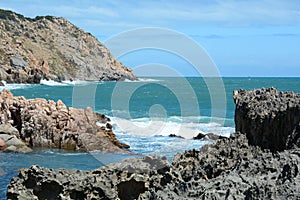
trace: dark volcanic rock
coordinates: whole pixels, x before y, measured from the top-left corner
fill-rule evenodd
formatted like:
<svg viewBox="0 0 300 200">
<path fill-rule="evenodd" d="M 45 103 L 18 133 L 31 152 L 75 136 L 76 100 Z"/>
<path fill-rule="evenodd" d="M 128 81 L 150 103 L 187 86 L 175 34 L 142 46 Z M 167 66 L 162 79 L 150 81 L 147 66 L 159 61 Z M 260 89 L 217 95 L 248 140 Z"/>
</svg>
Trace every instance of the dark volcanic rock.
<svg viewBox="0 0 300 200">
<path fill-rule="evenodd" d="M 147 156 L 143 158 L 129 159 L 90 172 L 69 170 L 55 170 L 33 166 L 27 170 L 21 172 L 18 177 L 13 179 L 8 187 L 7 199 L 46 199 L 79 199 L 117 199 L 207 199 L 281 199 L 286 198 L 295 199 L 300 198 L 299 186 L 300 182 L 299 170 L 300 162 L 300 149 L 288 150 L 274 154 L 254 146 L 249 146 L 247 139 L 244 134 L 233 134 L 230 138 L 219 140 L 215 145 L 208 145 L 205 151 L 192 150 L 177 154 L 170 166 L 165 159 L 153 156 Z"/>
<path fill-rule="evenodd" d="M 197 136 L 193 137 L 194 140 L 206 139 L 211 140 L 216 140 L 226 138 L 226 137 L 212 133 L 209 133 L 205 134 L 200 132 Z"/>
<path fill-rule="evenodd" d="M 13 179 L 8 187 L 7 198 L 10 199 L 23 199 L 21 200 L 32 199 L 114 199 L 118 198 L 126 200 L 135 199 L 150 188 L 162 188 L 162 185 L 166 184 L 168 180 L 163 175 L 163 173 L 167 173 L 170 169 L 166 160 L 165 159 L 153 156 L 148 156 L 141 159 L 128 159 L 116 164 L 113 164 L 93 171 L 67 170 L 63 169 L 55 170 L 33 166 L 26 170 L 20 172 L 19 176 Z"/>
<path fill-rule="evenodd" d="M 291 92 L 280 92 L 273 88 L 267 89 L 260 89 L 249 91 L 242 90 L 234 91 L 234 100 L 236 105 L 235 116 L 236 131 L 246 134 L 250 144 L 257 145 L 263 148 L 268 149 L 274 152 L 292 148 L 295 147 L 300 147 L 300 134 L 299 130 L 300 114 L 300 94 L 296 94 Z"/>
<path fill-rule="evenodd" d="M 176 135 L 177 134 L 170 134 L 169 137 L 178 138 L 184 139 L 184 137 Z"/>
</svg>

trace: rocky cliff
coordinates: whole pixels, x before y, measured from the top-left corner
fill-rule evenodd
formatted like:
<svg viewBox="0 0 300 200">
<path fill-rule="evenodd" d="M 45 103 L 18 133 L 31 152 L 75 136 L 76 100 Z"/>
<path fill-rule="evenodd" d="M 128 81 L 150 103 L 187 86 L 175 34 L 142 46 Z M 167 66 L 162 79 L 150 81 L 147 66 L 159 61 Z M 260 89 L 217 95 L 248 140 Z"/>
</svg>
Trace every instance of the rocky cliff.
<svg viewBox="0 0 300 200">
<path fill-rule="evenodd" d="M 109 152 L 128 152 L 123 148 L 129 148 L 129 146 L 118 141 L 112 131 L 112 127 L 109 123 L 110 119 L 103 115 L 93 112 L 91 108 L 81 109 L 72 108 L 72 107 L 67 108 L 65 104 L 60 100 L 56 102 L 51 100 L 39 99 L 33 99 L 27 100 L 23 97 L 15 97 L 9 91 L 5 90 L 0 93 L 0 124 L 4 124 L 6 128 L 0 129 L 0 139 L 8 141 L 7 137 L 17 138 L 24 142 L 27 146 L 34 147 L 52 147 L 73 150 L 79 150 L 86 151 L 99 150 Z M 3 151 L 7 150 L 3 146 L 9 147 L 8 143 L 2 145 Z M 19 145 L 10 144 L 16 147 Z"/>
<path fill-rule="evenodd" d="M 39 16 L 33 19 L 8 11 L 0 9 L 0 78 L 10 83 L 39 83 L 41 78 L 58 80 L 71 79 L 90 80 L 97 81 L 101 80 L 105 81 L 112 80 L 123 80 L 127 79 L 132 80 L 136 79 L 131 70 L 123 65 L 115 59 L 108 49 L 93 36 L 77 27 L 72 24 L 66 19 L 49 16 L 41 17 Z"/>
<path fill-rule="evenodd" d="M 259 89 L 250 91 L 240 90 L 234 92 L 234 98 L 236 106 L 235 113 L 235 117 L 236 131 L 246 134 L 250 144 L 257 145 L 265 149 L 269 149 L 274 152 L 277 151 L 281 151 L 285 149 L 290 149 L 296 147 L 300 147 L 300 94 L 296 94 L 291 92 L 282 92 L 278 91 L 274 88 L 270 88 L 266 89 Z"/>
<path fill-rule="evenodd" d="M 19 176 L 12 179 L 7 191 L 7 199 L 119 199 L 123 200 L 136 199 L 235 199 L 300 199 L 300 177 L 299 173 L 300 159 L 300 150 L 297 146 L 297 140 L 291 140 L 292 149 L 287 145 L 280 151 L 271 152 L 268 146 L 280 149 L 275 145 L 280 145 L 277 140 L 269 140 L 268 145 L 262 149 L 259 141 L 261 132 L 253 133 L 253 137 L 257 137 L 258 146 L 248 139 L 247 134 L 237 133 L 233 134 L 228 138 L 221 139 L 214 144 L 204 146 L 199 150 L 192 150 L 177 154 L 170 165 L 165 158 L 152 156 L 136 159 L 130 159 L 91 171 L 78 171 L 62 169 L 54 170 L 35 166 L 20 172 Z M 279 104 L 285 104 L 286 97 L 295 102 L 299 95 L 292 93 L 281 93 L 272 89 L 264 89 L 260 90 L 248 91 L 241 90 L 235 93 L 235 102 L 240 106 L 247 108 L 253 105 L 258 108 L 265 108 L 251 113 L 243 112 L 236 116 L 237 123 L 250 116 L 254 119 L 249 126 L 260 127 L 262 113 L 270 113 L 278 109 L 272 104 L 264 107 L 265 102 L 274 100 L 263 99 L 278 94 L 281 98 L 277 99 Z M 290 115 L 288 110 L 281 110 L 278 114 L 277 118 L 285 129 L 292 129 L 286 115 L 292 118 L 297 116 Z M 262 101 L 249 101 L 248 95 L 262 99 Z M 274 122 L 270 121 L 264 122 L 266 126 Z M 284 138 L 285 133 L 278 136 Z"/>
</svg>

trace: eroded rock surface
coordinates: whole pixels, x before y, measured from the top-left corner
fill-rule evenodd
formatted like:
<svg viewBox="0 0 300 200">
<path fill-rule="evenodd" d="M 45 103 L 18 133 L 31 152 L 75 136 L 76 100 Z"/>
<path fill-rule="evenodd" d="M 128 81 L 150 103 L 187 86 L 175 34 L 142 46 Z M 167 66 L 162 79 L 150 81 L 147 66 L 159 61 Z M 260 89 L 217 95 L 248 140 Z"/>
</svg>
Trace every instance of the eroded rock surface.
<svg viewBox="0 0 300 200">
<path fill-rule="evenodd" d="M 34 166 L 22 172 L 12 180 L 9 186 L 7 195 L 8 199 L 40 199 L 46 197 L 54 199 L 117 199 L 231 199 L 281 199 L 286 198 L 295 199 L 300 198 L 299 186 L 300 182 L 299 170 L 300 162 L 300 149 L 288 150 L 274 154 L 254 146 L 249 146 L 247 138 L 242 134 L 233 134 L 230 138 L 222 139 L 215 144 L 205 146 L 199 151 L 193 150 L 177 154 L 172 163 L 168 164 L 164 158 L 153 156 L 147 156 L 143 158 L 129 159 L 93 171 L 55 170 Z"/>
<path fill-rule="evenodd" d="M 268 149 L 274 152 L 296 147 L 300 147 L 300 129 L 299 125 L 300 121 L 300 94 L 296 94 L 291 92 L 282 92 L 272 88 L 266 89 L 258 89 L 249 91 L 239 90 L 234 92 L 234 100 L 236 105 L 235 114 L 236 131 L 246 134 L 250 144 L 257 145 L 263 148 Z"/>
<path fill-rule="evenodd" d="M 51 100 L 39 99 L 33 99 L 27 100 L 23 97 L 16 97 L 10 92 L 5 90 L 0 93 L 0 122 L 3 124 L 8 124 L 16 128 L 11 128 L 7 127 L 6 129 L 11 132 L 10 137 L 21 139 L 25 144 L 31 147 L 53 147 L 74 150 L 81 150 L 86 151 L 99 150 L 109 152 L 125 152 L 122 148 L 129 148 L 129 146 L 118 141 L 112 131 L 112 126 L 108 126 L 110 119 L 103 115 L 93 112 L 91 108 L 81 109 L 72 108 L 72 107 L 67 108 L 65 104 L 60 100 L 56 102 Z M 5 131 L 1 131 L 0 136 L 4 136 Z"/>
</svg>

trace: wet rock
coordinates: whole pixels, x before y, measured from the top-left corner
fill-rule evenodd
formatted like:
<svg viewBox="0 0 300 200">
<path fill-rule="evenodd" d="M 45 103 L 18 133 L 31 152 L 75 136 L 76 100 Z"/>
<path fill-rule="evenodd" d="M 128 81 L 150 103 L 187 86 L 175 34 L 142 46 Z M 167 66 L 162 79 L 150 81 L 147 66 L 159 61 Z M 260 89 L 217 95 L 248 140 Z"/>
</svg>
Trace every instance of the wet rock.
<svg viewBox="0 0 300 200">
<path fill-rule="evenodd" d="M 226 138 L 226 137 L 212 133 L 209 133 L 205 134 L 200 132 L 197 136 L 193 137 L 194 140 L 198 140 L 202 139 L 213 140 L 223 139 Z"/>
<path fill-rule="evenodd" d="M 291 92 L 282 92 L 278 91 L 274 88 L 263 89 L 265 88 L 248 91 L 242 90 L 234 91 L 234 100 L 236 105 L 235 114 L 236 131 L 246 134 L 250 144 L 257 145 L 265 149 L 269 149 L 274 152 L 281 151 L 295 147 L 300 147 L 300 129 L 299 125 L 300 121 L 300 94 L 296 94 Z"/>
<path fill-rule="evenodd" d="M 175 134 L 170 134 L 169 137 L 174 137 L 184 139 L 182 136 L 179 136 Z"/>
</svg>

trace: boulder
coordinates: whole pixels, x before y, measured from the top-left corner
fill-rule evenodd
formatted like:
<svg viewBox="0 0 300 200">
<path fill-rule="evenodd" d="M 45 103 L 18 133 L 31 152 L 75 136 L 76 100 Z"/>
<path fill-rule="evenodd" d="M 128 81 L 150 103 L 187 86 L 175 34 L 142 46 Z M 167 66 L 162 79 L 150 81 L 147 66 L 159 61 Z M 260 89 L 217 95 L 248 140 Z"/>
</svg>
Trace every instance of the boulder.
<svg viewBox="0 0 300 200">
<path fill-rule="evenodd" d="M 24 142 L 19 139 L 14 135 L 2 134 L 0 134 L 0 146 L 1 146 L 0 149 L 5 152 L 9 152 L 24 153 L 28 153 L 32 152 L 32 149 L 28 147 L 27 146 Z M 2 141 L 2 145 L 1 145 L 1 141 Z"/>
<path fill-rule="evenodd" d="M 14 55 L 16 56 L 11 56 L 10 61 L 11 66 L 18 69 L 25 69 L 27 67 L 28 63 L 29 62 L 24 61 L 23 58 L 18 55 Z"/>
<path fill-rule="evenodd" d="M 236 131 L 246 134 L 250 144 L 259 146 L 265 149 L 269 149 L 273 152 L 289 149 L 296 147 L 300 147 L 300 129 L 299 125 L 300 121 L 300 94 L 296 94 L 291 92 L 284 92 L 278 91 L 274 88 L 263 89 L 257 89 L 249 91 L 241 90 L 234 91 L 234 100 L 236 105 L 235 114 Z"/>
<path fill-rule="evenodd" d="M 18 138 L 19 137 L 19 133 L 18 130 L 9 124 L 1 124 L 0 127 L 0 150 L 4 151 L 5 152 L 27 153 L 33 152 L 32 151 L 32 149 L 28 147 L 27 146 L 23 141 Z"/>
<path fill-rule="evenodd" d="M 18 137 L 19 137 L 19 131 L 14 127 L 10 124 L 0 124 L 0 134 L 3 134 L 14 135 Z"/>
</svg>

